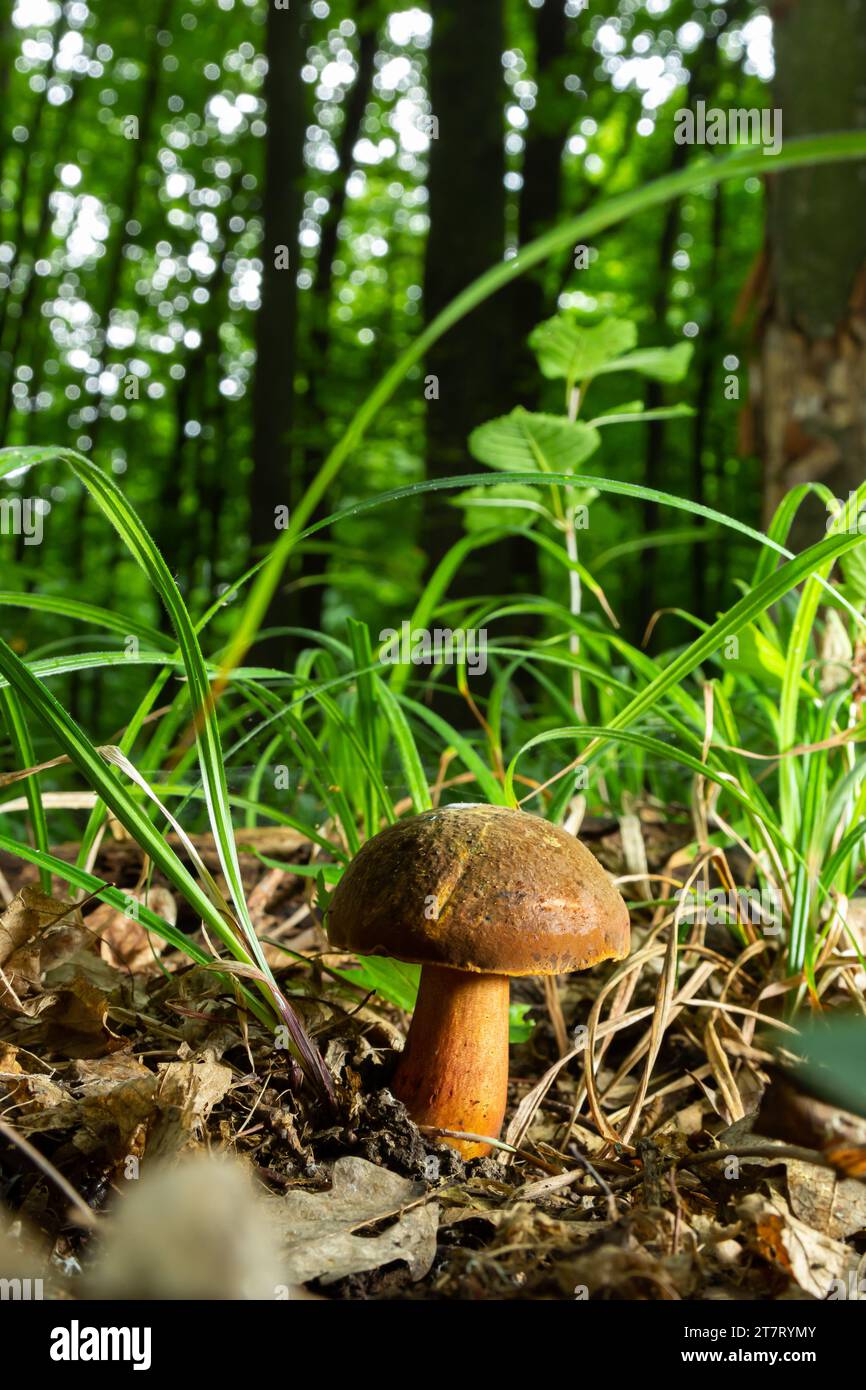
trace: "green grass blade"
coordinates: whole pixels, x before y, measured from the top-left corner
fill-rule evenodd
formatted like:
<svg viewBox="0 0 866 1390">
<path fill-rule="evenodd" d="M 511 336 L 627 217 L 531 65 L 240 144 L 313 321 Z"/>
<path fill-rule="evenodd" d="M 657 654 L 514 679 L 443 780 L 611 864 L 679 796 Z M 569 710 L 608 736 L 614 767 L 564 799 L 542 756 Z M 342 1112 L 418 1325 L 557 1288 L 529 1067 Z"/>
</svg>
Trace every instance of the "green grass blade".
<svg viewBox="0 0 866 1390">
<path fill-rule="evenodd" d="M 826 561 L 839 557 L 864 541 L 860 535 L 835 534 L 819 542 L 772 573 L 755 589 L 748 593 L 673 660 L 611 720 L 607 730 L 598 735 L 598 747 L 616 732 L 626 728 L 654 707 L 662 696 L 678 686 L 730 636 L 735 635 L 761 612 L 797 586 L 801 581 L 822 568 Z"/>
<path fill-rule="evenodd" d="M 14 752 L 21 770 L 33 767 L 37 761 L 29 731 L 18 697 L 12 689 L 6 688 L 2 693 L 3 709 Z M 48 827 L 37 774 L 26 779 L 25 790 L 28 805 L 31 830 L 35 847 L 44 853 L 49 847 Z M 40 882 L 44 892 L 50 892 L 50 875 L 44 868 L 40 868 Z"/>
</svg>

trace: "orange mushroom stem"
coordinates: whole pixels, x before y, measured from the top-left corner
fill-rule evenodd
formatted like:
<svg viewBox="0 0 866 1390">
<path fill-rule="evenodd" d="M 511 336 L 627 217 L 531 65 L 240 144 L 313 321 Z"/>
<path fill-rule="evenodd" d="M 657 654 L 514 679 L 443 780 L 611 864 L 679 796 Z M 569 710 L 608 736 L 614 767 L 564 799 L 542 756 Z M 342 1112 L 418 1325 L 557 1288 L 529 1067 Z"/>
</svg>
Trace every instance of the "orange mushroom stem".
<svg viewBox="0 0 866 1390">
<path fill-rule="evenodd" d="M 507 1097 L 510 984 L 507 975 L 483 974 L 429 964 L 423 967 L 413 1019 L 391 1088 L 419 1125 L 499 1138 L 504 1117 Z M 468 1140 L 446 1139 L 466 1160 L 489 1153 L 490 1145 Z"/>
</svg>

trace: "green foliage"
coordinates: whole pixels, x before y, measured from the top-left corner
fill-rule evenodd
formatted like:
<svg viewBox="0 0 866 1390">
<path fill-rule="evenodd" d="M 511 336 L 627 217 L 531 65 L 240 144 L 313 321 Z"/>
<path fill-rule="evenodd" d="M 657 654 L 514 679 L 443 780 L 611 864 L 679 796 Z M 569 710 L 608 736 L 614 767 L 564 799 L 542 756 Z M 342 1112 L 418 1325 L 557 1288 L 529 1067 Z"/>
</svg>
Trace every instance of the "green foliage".
<svg viewBox="0 0 866 1390">
<path fill-rule="evenodd" d="M 576 384 L 588 381 L 636 346 L 638 335 L 637 326 L 630 320 L 609 318 L 596 325 L 584 327 L 573 316 L 559 315 L 539 325 L 529 337 L 529 344 L 535 353 L 542 373 L 547 378 L 565 381 L 569 389 Z"/>
<path fill-rule="evenodd" d="M 534 468 L 541 472 L 561 473 L 575 470 L 595 453 L 601 442 L 598 432 L 590 426 L 561 417 L 535 414 L 518 407 L 511 415 L 482 426 L 474 432 L 469 441 L 470 450 L 479 461 L 499 470 L 515 472 Z"/>
<path fill-rule="evenodd" d="M 800 1025 L 797 1049 L 803 1059 L 798 1069 L 809 1090 L 828 1101 L 861 1116 L 866 1116 L 866 1019 L 859 1015 L 837 1016 L 830 1019 L 805 1021 Z"/>
</svg>

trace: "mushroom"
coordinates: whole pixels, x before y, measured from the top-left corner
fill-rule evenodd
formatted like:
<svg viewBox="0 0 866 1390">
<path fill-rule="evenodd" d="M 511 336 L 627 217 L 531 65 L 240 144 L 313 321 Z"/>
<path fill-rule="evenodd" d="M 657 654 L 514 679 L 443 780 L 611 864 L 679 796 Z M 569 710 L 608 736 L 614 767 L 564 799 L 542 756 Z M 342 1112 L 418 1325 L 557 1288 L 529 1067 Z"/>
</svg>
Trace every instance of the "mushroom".
<svg viewBox="0 0 866 1390">
<path fill-rule="evenodd" d="M 333 945 L 360 954 L 388 956 L 423 966 L 413 1019 L 391 1088 L 418 1124 L 492 1138 L 500 1135 L 507 1099 L 509 1018 L 509 976 L 554 975 L 588 968 L 607 959 L 621 959 L 628 954 L 630 935 L 628 909 L 595 857 L 570 833 L 526 812 L 486 805 L 456 804 L 392 824 L 365 843 L 340 880 L 328 908 L 328 934 Z M 465 1159 L 489 1153 L 489 1143 L 449 1139 Z"/>
</svg>

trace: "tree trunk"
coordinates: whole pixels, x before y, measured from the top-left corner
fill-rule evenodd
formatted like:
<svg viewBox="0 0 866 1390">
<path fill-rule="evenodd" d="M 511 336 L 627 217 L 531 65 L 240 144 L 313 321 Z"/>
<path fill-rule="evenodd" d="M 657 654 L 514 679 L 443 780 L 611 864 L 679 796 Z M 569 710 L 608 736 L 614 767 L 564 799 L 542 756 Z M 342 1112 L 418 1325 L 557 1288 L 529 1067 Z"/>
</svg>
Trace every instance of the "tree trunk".
<svg viewBox="0 0 866 1390">
<path fill-rule="evenodd" d="M 331 438 L 329 417 L 333 409 L 333 383 L 330 369 L 331 339 L 330 317 L 333 292 L 333 266 L 340 246 L 340 228 L 347 202 L 347 185 L 353 169 L 353 152 L 362 132 L 363 120 L 372 89 L 378 40 L 376 8 L 369 0 L 362 0 L 357 9 L 355 20 L 358 32 L 357 75 L 346 97 L 338 146 L 339 163 L 330 192 L 328 210 L 321 220 L 314 289 L 310 297 L 310 388 L 304 403 L 323 442 L 308 450 L 304 466 L 305 482 L 311 481 L 324 461 Z M 296 591 L 296 604 L 299 624 L 310 629 L 320 629 L 324 586 L 316 584 Z M 315 522 L 321 510 L 317 508 L 310 519 Z"/>
<path fill-rule="evenodd" d="M 266 46 L 268 66 L 264 89 L 267 111 L 262 257 L 263 265 L 261 305 L 256 324 L 256 368 L 253 398 L 253 467 L 250 492 L 252 545 L 261 548 L 270 547 L 278 537 L 278 508 L 293 504 L 292 438 L 298 306 L 298 234 L 303 197 L 305 102 L 300 70 L 303 62 L 304 39 L 300 4 L 285 10 L 268 7 Z M 267 617 L 268 627 L 291 624 L 295 607 L 283 586 L 275 596 Z M 279 663 L 285 660 L 286 640 L 281 638 L 258 645 L 258 656 Z"/>
<path fill-rule="evenodd" d="M 429 90 L 434 124 L 430 147 L 429 198 L 430 223 L 424 285 L 426 315 L 428 322 L 478 275 L 503 259 L 506 215 L 502 57 L 504 37 L 501 0 L 432 0 L 433 32 L 430 54 Z M 426 361 L 427 397 L 427 469 L 430 479 L 470 472 L 466 438 L 475 427 L 509 408 L 511 335 L 505 296 L 491 298 L 456 325 L 431 350 Z M 479 552 L 474 564 L 465 564 L 451 593 L 495 592 L 500 575 L 504 586 L 508 566 L 505 545 Z M 429 505 L 425 543 L 432 568 L 463 532 L 460 511 L 437 497 Z"/>
<path fill-rule="evenodd" d="M 232 174 L 225 206 L 220 239 L 210 249 L 218 264 L 208 283 L 209 300 L 199 316 L 200 338 L 198 346 L 188 351 L 184 361 L 184 373 L 175 392 L 174 438 L 171 450 L 164 464 L 166 471 L 161 487 L 161 547 L 163 554 L 183 586 L 191 584 L 197 560 L 216 557 L 211 547 L 211 538 L 218 533 L 220 517 L 209 514 L 207 478 L 200 472 L 207 449 L 205 436 L 188 439 L 185 429 L 190 419 L 197 418 L 207 430 L 215 405 L 209 393 L 209 377 L 218 380 L 221 351 L 220 326 L 230 315 L 228 296 L 232 255 L 228 224 L 240 198 L 247 200 L 241 189 L 244 164 L 238 160 Z M 183 512 L 187 494 L 199 499 L 195 518 Z M 224 451 L 228 442 L 222 437 L 218 444 Z M 218 390 L 214 393 L 217 401 L 225 401 Z"/>
<path fill-rule="evenodd" d="M 771 175 L 768 202 L 769 295 L 756 382 L 764 473 L 763 505 L 765 525 L 787 490 L 803 481 L 822 481 L 843 499 L 863 481 L 866 434 L 866 165 L 846 163 Z M 866 0 L 851 0 L 833 8 L 832 20 L 822 0 L 787 0 L 774 6 L 776 72 L 773 103 L 783 111 L 784 139 L 866 126 Z M 827 514 L 817 499 L 803 509 L 792 539 L 796 547 L 817 539 L 824 529 Z"/>
<path fill-rule="evenodd" d="M 574 110 L 562 100 L 561 87 L 569 26 L 574 28 L 577 22 L 566 18 L 564 6 L 556 0 L 548 0 L 534 15 L 536 49 L 534 71 L 538 90 L 535 106 L 530 116 L 524 151 L 517 237 L 521 248 L 553 226 L 560 211 L 561 175 L 564 146 L 574 119 Z M 515 280 L 505 292 L 511 309 L 517 376 L 515 383 L 515 400 L 533 409 L 537 404 L 540 380 L 536 360 L 526 344 L 526 338 L 540 320 L 555 311 L 544 289 L 544 267 L 539 267 Z"/>
<path fill-rule="evenodd" d="M 81 78 L 72 85 L 72 95 L 60 112 L 53 113 L 54 123 L 53 138 L 45 156 L 40 161 L 41 135 L 48 102 L 44 92 L 36 94 L 28 141 L 17 166 L 15 219 L 11 231 L 14 258 L 5 266 L 9 286 L 0 297 L 0 347 L 7 334 L 7 317 L 12 319 L 11 341 L 8 351 L 8 368 L 0 413 L 0 442 L 6 446 L 12 442 L 9 434 L 13 402 L 14 369 L 19 363 L 25 331 L 33 332 L 31 308 L 37 288 L 45 284 L 35 273 L 34 266 L 42 253 L 51 220 L 49 197 L 56 181 L 56 165 L 70 136 L 70 119 L 82 90 Z M 42 179 L 38 193 L 39 217 L 32 237 L 27 237 L 31 179 L 41 167 Z M 27 280 L 19 301 L 15 301 L 13 293 L 17 269 L 24 263 L 28 264 Z M 53 57 L 52 74 L 57 75 L 57 62 L 62 25 L 58 18 L 52 32 Z M 3 174 L 10 159 L 9 142 L 4 140 Z M 35 332 L 44 336 L 47 332 L 46 324 L 37 322 Z"/>
<path fill-rule="evenodd" d="M 126 171 L 125 190 L 119 202 L 121 215 L 115 226 L 115 232 L 106 257 L 104 276 L 100 277 L 102 300 L 99 312 L 102 338 L 102 358 L 104 364 L 108 362 L 111 352 L 106 339 L 112 313 L 122 301 L 122 296 L 128 223 L 135 218 L 144 190 L 144 170 L 154 132 L 158 130 L 158 97 L 160 89 L 163 50 L 158 36 L 169 27 L 174 0 L 163 0 L 153 25 L 146 64 L 146 78 L 141 97 L 137 138 L 131 141 L 130 161 Z M 90 455 L 96 460 L 97 442 L 105 421 L 104 400 L 100 392 L 92 403 L 97 413 L 88 433 L 91 439 Z"/>
<path fill-rule="evenodd" d="M 658 246 L 653 313 L 653 321 L 658 338 L 663 341 L 669 298 L 672 261 L 681 215 L 680 199 L 667 204 Z M 647 488 L 657 490 L 661 487 L 665 459 L 666 431 L 664 420 L 651 420 L 646 426 L 646 446 L 643 483 Z M 651 544 L 642 557 L 642 579 L 639 603 L 639 629 L 643 632 L 658 607 L 657 583 L 659 563 L 659 553 Z M 645 407 L 648 413 L 661 408 L 665 402 L 665 392 L 662 383 L 649 380 L 645 395 Z M 655 502 L 647 501 L 643 505 L 643 529 L 646 537 L 652 537 L 659 529 L 659 508 Z M 673 174 L 686 164 L 686 146 L 674 144 L 669 171 Z"/>
<path fill-rule="evenodd" d="M 163 0 L 151 30 L 138 118 L 138 137 L 132 140 L 123 193 L 118 202 L 120 216 L 114 224 L 112 239 L 107 251 L 105 268 L 99 278 L 101 298 L 98 308 L 101 346 L 97 351 L 104 367 L 110 361 L 111 352 L 107 337 L 112 315 L 122 301 L 125 260 L 124 253 L 128 238 L 127 225 L 135 218 L 143 191 L 143 174 L 158 114 L 157 101 L 160 85 L 162 48 L 158 36 L 169 24 L 174 0 Z M 88 493 L 81 484 L 76 502 L 73 532 L 72 570 L 77 582 L 83 578 L 88 547 Z M 98 447 L 107 418 L 104 399 L 100 390 L 94 397 L 92 406 L 96 413 L 88 430 L 90 456 L 98 462 Z M 77 705 L 79 690 L 79 674 L 73 673 L 70 699 Z"/>
<path fill-rule="evenodd" d="M 718 455 L 715 451 L 710 462 L 710 430 L 713 392 L 718 379 L 718 364 L 724 354 L 720 349 L 720 332 L 724 319 L 716 289 L 720 275 L 724 228 L 724 204 L 725 188 L 722 184 L 713 192 L 712 245 L 708 279 L 709 316 L 697 347 L 698 386 L 696 393 L 691 452 L 692 478 L 691 499 L 702 505 L 707 501 L 707 483 L 718 466 Z M 707 581 L 708 549 L 705 542 L 696 542 L 691 549 L 691 594 L 690 609 L 697 617 L 710 620 L 715 616 L 707 604 L 708 585 Z M 704 521 L 693 518 L 694 522 L 703 529 Z M 719 590 L 715 589 L 712 598 L 717 599 Z"/>
<path fill-rule="evenodd" d="M 743 0 L 734 0 L 728 7 L 726 24 L 707 40 L 694 60 L 683 106 L 692 110 L 698 100 L 712 101 L 719 85 L 719 43 L 726 30 L 743 21 L 746 6 Z M 672 262 L 681 215 L 681 200 L 675 200 L 667 205 L 658 250 L 656 289 L 653 318 L 658 335 L 667 317 L 672 268 Z M 660 489 L 665 485 L 663 476 L 667 435 L 666 422 L 656 420 L 648 423 L 644 481 L 647 488 Z M 640 616 L 642 630 L 656 611 L 659 602 L 658 581 L 664 558 L 652 545 L 643 556 Z M 648 412 L 662 407 L 667 397 L 661 383 L 650 381 L 646 387 L 645 406 Z M 657 504 L 648 501 L 643 508 L 644 533 L 651 535 L 659 529 L 659 510 Z M 668 172 L 674 173 L 685 167 L 689 157 L 687 145 L 674 144 Z M 693 487 L 697 497 L 703 494 L 703 478 L 698 479 L 693 471 Z M 694 470 L 701 470 L 700 460 L 694 460 Z M 696 596 L 698 603 L 703 603 L 703 594 L 699 591 Z"/>
</svg>

